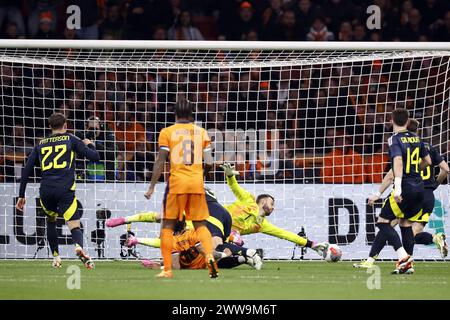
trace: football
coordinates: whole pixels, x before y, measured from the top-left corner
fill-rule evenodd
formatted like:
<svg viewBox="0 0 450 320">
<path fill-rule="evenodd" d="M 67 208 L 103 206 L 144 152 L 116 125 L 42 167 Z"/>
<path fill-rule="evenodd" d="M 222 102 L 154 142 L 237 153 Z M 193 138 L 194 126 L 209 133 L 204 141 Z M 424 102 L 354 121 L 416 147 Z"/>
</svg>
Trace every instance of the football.
<svg viewBox="0 0 450 320">
<path fill-rule="evenodd" d="M 341 260 L 342 255 L 342 251 L 338 245 L 334 244 L 329 244 L 327 249 L 325 250 L 323 255 L 324 259 L 328 262 L 337 262 Z"/>
</svg>

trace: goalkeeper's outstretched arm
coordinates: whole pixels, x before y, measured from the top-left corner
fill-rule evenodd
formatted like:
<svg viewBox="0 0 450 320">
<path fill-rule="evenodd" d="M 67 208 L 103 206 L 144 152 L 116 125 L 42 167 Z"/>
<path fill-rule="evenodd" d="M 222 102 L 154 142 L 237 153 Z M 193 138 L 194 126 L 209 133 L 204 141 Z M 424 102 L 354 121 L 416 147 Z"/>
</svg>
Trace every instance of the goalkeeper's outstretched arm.
<svg viewBox="0 0 450 320">
<path fill-rule="evenodd" d="M 323 255 L 323 251 L 327 247 L 327 243 L 318 243 L 314 241 L 311 241 L 298 235 L 294 233 L 275 226 L 268 221 L 264 220 L 261 226 L 261 232 L 272 236 L 292 242 L 300 246 L 310 248 L 314 250 L 321 256 Z"/>
<path fill-rule="evenodd" d="M 268 221 L 264 220 L 261 226 L 261 232 L 272 236 L 292 242 L 300 246 L 305 247 L 307 244 L 308 240 L 294 233 L 275 226 Z"/>
<path fill-rule="evenodd" d="M 235 170 L 234 166 L 228 163 L 225 163 L 219 167 L 223 169 L 226 176 L 227 183 L 231 190 L 238 200 L 243 202 L 250 201 L 254 201 L 254 198 L 252 194 L 240 186 L 236 179 L 236 175 L 239 175 L 239 172 Z"/>
</svg>

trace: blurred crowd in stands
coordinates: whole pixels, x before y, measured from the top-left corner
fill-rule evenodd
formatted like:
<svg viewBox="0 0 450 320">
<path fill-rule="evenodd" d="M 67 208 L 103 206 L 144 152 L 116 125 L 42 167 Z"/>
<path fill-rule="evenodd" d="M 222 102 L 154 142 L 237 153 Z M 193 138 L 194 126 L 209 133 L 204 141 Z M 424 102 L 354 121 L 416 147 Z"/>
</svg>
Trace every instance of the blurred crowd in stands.
<svg viewBox="0 0 450 320">
<path fill-rule="evenodd" d="M 184 99 L 191 101 L 196 111 L 196 120 L 208 129 L 223 132 L 267 130 L 257 141 L 267 141 L 268 151 L 250 159 L 249 153 L 234 152 L 217 155 L 217 161 L 235 162 L 243 181 L 278 181 L 302 183 L 377 183 L 389 168 L 386 144 L 391 131 L 388 114 L 397 107 L 406 107 L 422 123 L 422 135 L 448 155 L 450 151 L 449 122 L 449 88 L 447 75 L 449 57 L 421 57 L 357 62 L 352 63 L 286 67 L 195 70 L 131 69 L 124 71 L 56 66 L 28 65 L 2 62 L 0 71 L 2 112 L 0 123 L 0 182 L 17 182 L 26 157 L 40 138 L 48 134 L 46 119 L 55 111 L 64 113 L 68 119 L 69 131 L 79 137 L 94 140 L 101 155 L 100 163 L 77 163 L 79 181 L 149 181 L 157 147 L 157 135 L 160 129 L 174 122 L 173 109 L 175 102 Z M 69 1 L 80 6 L 83 14 L 81 31 L 64 29 L 65 1 L 38 0 L 34 1 L 4 1 L 0 5 L 0 23 L 5 38 L 134 39 L 157 39 L 296 40 L 429 40 L 450 41 L 450 13 L 447 1 L 430 0 L 418 1 L 379 1 L 311 0 L 288 1 L 277 0 L 229 1 L 195 0 Z M 366 7 L 374 2 L 382 8 L 382 30 L 367 31 L 364 20 Z M 210 181 L 224 179 L 219 171 L 209 176 Z M 276 139 L 279 153 L 275 160 L 272 150 Z M 211 133 L 217 145 L 221 140 Z"/>
<path fill-rule="evenodd" d="M 23 38 L 46 39 L 118 39 L 193 40 L 268 40 L 297 41 L 301 40 L 320 41 L 450 41 L 450 2 L 446 0 L 221 0 L 42 0 L 1 0 L 0 5 L 0 24 L 2 37 L 9 39 Z M 66 21 L 72 12 L 67 15 L 66 10 L 69 5 L 79 5 L 81 12 L 81 27 L 78 31 L 66 29 Z M 368 18 L 367 9 L 373 3 L 381 9 L 381 30 L 368 30 L 365 25 Z"/>
<path fill-rule="evenodd" d="M 196 120 L 209 131 L 217 147 L 216 161 L 234 161 L 245 180 L 346 183 L 380 182 L 388 167 L 386 141 L 391 132 L 388 114 L 397 107 L 406 107 L 422 124 L 422 135 L 440 148 L 442 152 L 448 151 L 449 93 L 447 74 L 449 57 L 422 57 L 358 62 L 343 64 L 324 64 L 308 66 L 197 70 L 191 71 L 134 69 L 119 71 L 53 66 L 45 66 L 2 63 L 0 71 L 2 114 L 0 122 L 0 163 L 3 180 L 10 181 L 20 177 L 20 169 L 25 158 L 39 138 L 49 134 L 46 122 L 51 113 L 56 111 L 67 115 L 69 132 L 81 137 L 94 140 L 102 158 L 100 163 L 80 163 L 80 179 L 104 181 L 145 181 L 149 179 L 156 151 L 157 134 L 162 128 L 174 122 L 173 108 L 177 100 L 189 99 L 196 111 Z M 251 158 L 250 153 L 254 149 L 268 151 Z M 255 129 L 258 135 L 254 137 L 250 133 Z M 275 171 L 273 165 L 275 160 L 279 160 Z M 271 150 L 279 150 L 279 155 L 274 155 Z M 234 135 L 245 133 L 246 138 Z M 245 147 L 248 152 L 238 153 Z M 237 142 L 241 142 L 241 146 L 232 146 Z M 265 140 L 266 146 L 258 145 Z M 221 179 L 220 175 L 211 178 Z"/>
</svg>

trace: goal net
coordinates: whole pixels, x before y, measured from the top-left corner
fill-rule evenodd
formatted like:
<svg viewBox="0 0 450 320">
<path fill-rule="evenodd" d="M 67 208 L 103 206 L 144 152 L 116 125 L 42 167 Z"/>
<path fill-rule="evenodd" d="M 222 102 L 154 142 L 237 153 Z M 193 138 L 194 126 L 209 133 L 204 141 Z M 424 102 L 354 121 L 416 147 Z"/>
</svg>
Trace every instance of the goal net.
<svg viewBox="0 0 450 320">
<path fill-rule="evenodd" d="M 47 258 L 51 256 L 46 242 L 45 216 L 39 204 L 39 167 L 29 182 L 26 208 L 23 214 L 15 210 L 21 171 L 27 156 L 39 139 L 49 134 L 47 119 L 54 111 L 67 115 L 69 133 L 94 140 L 102 158 L 97 164 L 77 159 L 77 198 L 83 214 L 82 225 L 86 250 L 95 258 L 132 259 L 137 257 L 158 258 L 160 250 L 144 247 L 128 250 L 123 243 L 129 231 L 141 237 L 159 237 L 159 224 L 134 223 L 129 230 L 125 226 L 112 229 L 105 228 L 105 220 L 110 217 L 124 216 L 143 211 L 161 211 L 164 187 L 162 179 L 151 202 L 144 198 L 155 158 L 159 131 L 174 122 L 174 106 L 177 101 L 188 100 L 195 106 L 196 122 L 208 130 L 212 140 L 216 164 L 232 161 L 240 172 L 239 184 L 254 194 L 269 193 L 275 197 L 275 212 L 267 219 L 273 224 L 297 234 L 303 230 L 310 239 L 340 244 L 346 259 L 366 258 L 377 230 L 374 223 L 382 205 L 381 200 L 373 207 L 367 205 L 367 197 L 376 192 L 384 174 L 388 171 L 387 138 L 391 135 L 390 114 L 395 108 L 407 107 L 412 117 L 420 121 L 421 136 L 448 156 L 449 152 L 450 45 L 428 43 L 292 43 L 180 42 L 0 41 L 0 90 L 1 107 L 0 142 L 0 258 Z M 247 247 L 263 249 L 264 257 L 272 259 L 318 259 L 314 251 L 303 252 L 292 243 L 264 234 L 243 236 Z M 437 203 L 425 231 L 450 233 L 449 186 L 444 184 L 435 191 Z M 217 165 L 206 181 L 216 193 L 221 203 L 231 203 L 235 199 Z M 73 257 L 70 234 L 59 219 L 59 240 L 62 257 Z M 417 246 L 415 257 L 421 259 L 440 259 L 439 253 L 431 246 Z M 396 258 L 392 250 L 386 248 L 381 258 Z"/>
</svg>

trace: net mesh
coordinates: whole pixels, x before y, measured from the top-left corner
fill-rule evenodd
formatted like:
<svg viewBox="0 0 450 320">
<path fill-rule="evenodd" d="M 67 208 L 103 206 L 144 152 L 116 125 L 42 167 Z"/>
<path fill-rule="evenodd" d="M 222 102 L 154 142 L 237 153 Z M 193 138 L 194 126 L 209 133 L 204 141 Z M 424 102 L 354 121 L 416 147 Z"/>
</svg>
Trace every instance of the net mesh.
<svg viewBox="0 0 450 320">
<path fill-rule="evenodd" d="M 113 49 L 2 49 L 0 53 L 1 78 L 0 183 L 0 258 L 49 257 L 45 241 L 45 218 L 38 201 L 39 168 L 27 189 L 27 208 L 23 216 L 13 209 L 22 167 L 27 156 L 39 139 L 49 134 L 47 119 L 54 111 L 65 113 L 70 133 L 95 140 L 102 160 L 97 164 L 77 159 L 77 195 L 84 214 L 82 219 L 87 250 L 102 258 L 134 258 L 121 241 L 126 233 L 126 228 L 105 229 L 105 219 L 149 210 L 160 211 L 164 187 L 161 183 L 153 200 L 147 201 L 144 197 L 156 154 L 158 131 L 174 122 L 173 108 L 176 102 L 187 99 L 196 106 L 196 121 L 207 129 L 212 139 L 216 163 L 232 161 L 240 172 L 239 180 L 243 187 L 255 194 L 270 193 L 275 197 L 276 212 L 268 219 L 273 224 L 296 233 L 304 227 L 309 238 L 340 243 L 347 259 L 366 257 L 375 233 L 374 218 L 382 205 L 366 206 L 367 197 L 374 192 L 389 168 L 386 142 L 392 131 L 389 115 L 395 108 L 406 107 L 421 124 L 421 135 L 445 155 L 449 153 L 449 51 L 403 50 L 339 50 L 277 50 Z M 244 237 L 247 246 L 264 249 L 265 257 L 279 259 L 299 258 L 292 243 L 267 235 L 258 234 Z M 436 208 L 427 229 L 431 232 L 450 231 L 446 216 L 449 210 L 448 185 L 436 190 Z M 206 180 L 219 195 L 219 202 L 229 203 L 235 200 L 217 166 Z M 159 225 L 135 224 L 131 230 L 139 236 L 158 237 Z M 418 258 L 439 259 L 437 251 L 417 246 Z M 157 249 L 137 248 L 142 256 L 160 256 Z M 60 243 L 71 243 L 66 229 L 60 228 Z M 63 256 L 73 256 L 70 246 L 63 246 Z M 307 252 L 305 258 L 316 258 L 315 253 Z M 387 249 L 384 258 L 395 257 Z"/>
</svg>

